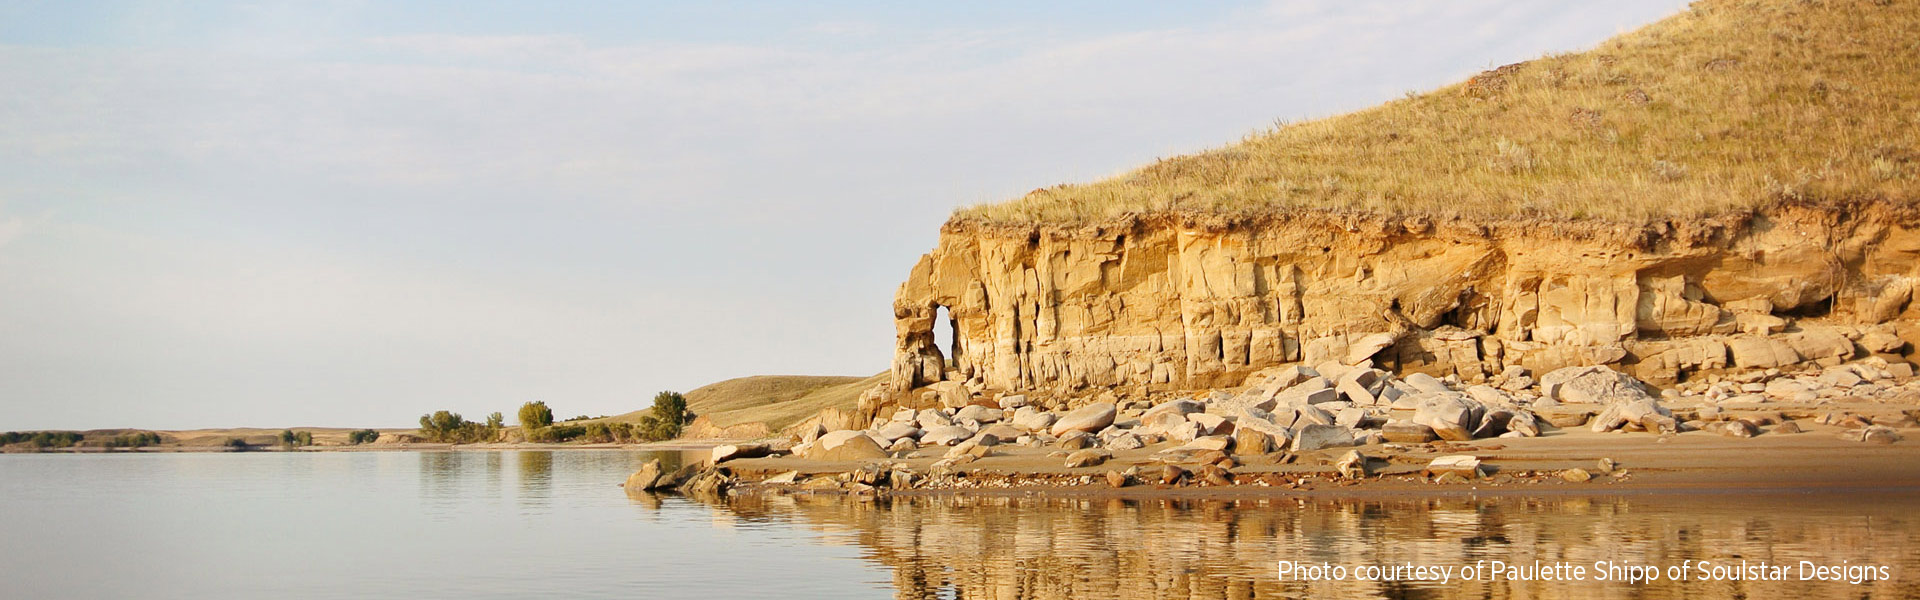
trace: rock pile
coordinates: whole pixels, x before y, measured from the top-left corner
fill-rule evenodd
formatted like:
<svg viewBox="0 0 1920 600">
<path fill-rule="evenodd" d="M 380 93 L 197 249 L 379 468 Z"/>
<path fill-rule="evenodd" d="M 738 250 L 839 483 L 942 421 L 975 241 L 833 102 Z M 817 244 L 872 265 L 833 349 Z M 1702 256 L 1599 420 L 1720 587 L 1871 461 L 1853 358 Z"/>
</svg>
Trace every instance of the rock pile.
<svg viewBox="0 0 1920 600">
<path fill-rule="evenodd" d="M 1313 367 L 1296 365 L 1260 370 L 1237 393 L 1215 390 L 1158 400 L 1123 400 L 1110 393 L 1072 405 L 1037 401 L 1024 394 L 1009 394 L 992 401 L 954 382 L 943 382 L 935 407 L 921 409 L 897 408 L 863 430 L 841 430 L 809 436 L 793 449 L 799 456 L 829 460 L 854 460 L 901 456 L 928 447 L 963 447 L 983 450 L 948 454 L 981 457 L 998 444 L 1119 452 L 1162 443 L 1177 444 L 1167 452 L 1217 451 L 1235 454 L 1261 454 L 1283 450 L 1299 452 L 1383 443 L 1416 444 L 1439 441 L 1535 437 L 1552 428 L 1584 427 L 1596 432 L 1627 431 L 1665 434 L 1703 429 L 1734 437 L 1801 431 L 1789 418 L 1764 410 L 1767 403 L 1819 404 L 1843 398 L 1880 400 L 1920 396 L 1920 379 L 1914 379 L 1906 363 L 1893 364 L 1877 357 L 1789 374 L 1779 369 L 1709 376 L 1658 392 L 1634 377 L 1605 365 L 1565 367 L 1538 374 L 1516 366 L 1476 383 L 1415 373 L 1402 376 L 1378 368 L 1359 351 L 1345 356 L 1359 361 L 1330 360 Z M 1868 427 L 1894 425 L 1854 416 L 1843 425 L 1859 431 L 1848 438 L 1878 442 L 1896 438 Z M 1072 463 L 1094 466 L 1090 452 Z"/>
</svg>

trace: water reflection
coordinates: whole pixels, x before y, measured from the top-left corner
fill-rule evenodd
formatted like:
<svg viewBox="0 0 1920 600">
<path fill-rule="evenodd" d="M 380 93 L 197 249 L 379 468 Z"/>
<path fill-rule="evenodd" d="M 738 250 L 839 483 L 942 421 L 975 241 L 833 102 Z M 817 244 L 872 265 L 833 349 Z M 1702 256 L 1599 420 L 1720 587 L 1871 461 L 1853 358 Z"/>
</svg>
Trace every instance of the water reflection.
<svg viewBox="0 0 1920 600">
<path fill-rule="evenodd" d="M 851 539 L 864 548 L 865 556 L 891 570 L 897 598 L 1065 599 L 1070 598 L 1724 598 L 1845 595 L 1860 598 L 1920 598 L 1920 528 L 1915 522 L 1920 496 L 1907 494 L 1829 496 L 1803 494 L 1779 496 L 1758 495 L 1345 500 L 1339 499 L 1192 500 L 1046 499 L 996 497 L 906 497 L 863 502 L 830 496 L 739 497 L 717 502 L 712 509 L 740 522 L 793 521 L 837 540 Z M 1888 564 L 1892 580 L 1855 585 L 1815 581 L 1656 581 L 1638 584 L 1589 581 L 1320 582 L 1280 581 L 1275 570 L 1279 560 L 1345 565 L 1466 565 L 1482 560 L 1675 565 L 1687 560 L 1738 564 L 1742 561 Z"/>
<path fill-rule="evenodd" d="M 554 451 L 519 451 L 513 453 L 517 464 L 518 482 L 516 497 L 523 508 L 537 508 L 546 506 L 551 502 L 552 490 Z"/>
</svg>

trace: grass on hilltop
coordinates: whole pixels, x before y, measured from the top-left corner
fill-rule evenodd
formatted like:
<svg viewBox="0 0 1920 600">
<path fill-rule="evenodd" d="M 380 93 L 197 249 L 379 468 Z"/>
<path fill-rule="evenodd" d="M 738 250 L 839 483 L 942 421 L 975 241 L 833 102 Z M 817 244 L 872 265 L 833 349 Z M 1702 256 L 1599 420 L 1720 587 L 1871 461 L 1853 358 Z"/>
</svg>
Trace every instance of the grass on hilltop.
<svg viewBox="0 0 1920 600">
<path fill-rule="evenodd" d="M 1253 215 L 1317 209 L 1442 216 L 1584 218 L 1629 221 L 1710 214 L 1791 200 L 1913 202 L 1920 166 L 1920 0 L 1704 0 L 1684 12 L 1580 53 L 1557 55 L 1489 71 L 1462 83 L 1337 117 L 1276 127 L 1224 148 L 1166 160 L 1105 181 L 1039 189 L 1013 201 L 959 209 L 955 219 L 998 223 L 1088 223 L 1139 213 L 1190 212 Z"/>
<path fill-rule="evenodd" d="M 849 410 L 856 406 L 860 394 L 873 386 L 886 381 L 888 374 L 883 373 L 870 377 L 822 376 L 790 376 L 770 375 L 735 378 L 704 386 L 685 393 L 688 409 L 711 420 L 716 426 L 725 427 L 754 422 L 765 423 L 770 431 L 777 431 L 816 415 L 824 408 L 833 407 Z M 611 421 L 634 422 L 651 409 L 642 410 L 607 418 Z"/>
</svg>

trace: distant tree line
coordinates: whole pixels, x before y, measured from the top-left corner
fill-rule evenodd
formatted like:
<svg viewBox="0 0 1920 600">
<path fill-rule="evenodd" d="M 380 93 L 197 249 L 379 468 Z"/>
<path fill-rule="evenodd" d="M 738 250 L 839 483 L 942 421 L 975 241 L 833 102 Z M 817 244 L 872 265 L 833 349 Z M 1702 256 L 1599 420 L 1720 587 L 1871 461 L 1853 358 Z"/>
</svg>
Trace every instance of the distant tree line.
<svg viewBox="0 0 1920 600">
<path fill-rule="evenodd" d="M 106 441 L 106 446 L 110 448 L 136 448 L 159 445 L 163 440 L 159 433 L 143 431 L 119 435 Z"/>
<path fill-rule="evenodd" d="M 8 445 L 20 443 L 27 443 L 37 448 L 67 448 L 79 444 L 84 438 L 83 434 L 73 431 L 31 431 L 29 432 L 10 432 L 0 433 L 0 445 Z"/>
<path fill-rule="evenodd" d="M 469 422 L 459 414 L 442 410 L 422 416 L 420 420 L 420 429 L 423 437 L 430 441 L 444 443 L 477 443 L 494 441 L 504 426 L 504 417 L 498 412 L 489 415 L 484 423 Z"/>
<path fill-rule="evenodd" d="M 595 443 L 622 443 L 666 440 L 678 437 L 695 416 L 687 407 L 685 396 L 677 392 L 663 391 L 655 396 L 653 408 L 635 422 L 607 421 L 608 417 L 581 417 L 556 424 L 552 409 L 543 401 L 525 402 L 516 415 L 525 441 L 552 443 L 579 441 Z M 421 435 L 429 441 L 448 443 L 472 443 L 498 440 L 504 425 L 502 414 L 495 412 L 483 423 L 468 422 L 458 414 L 445 410 L 421 416 Z M 592 422 L 575 423 L 584 419 Z"/>
</svg>

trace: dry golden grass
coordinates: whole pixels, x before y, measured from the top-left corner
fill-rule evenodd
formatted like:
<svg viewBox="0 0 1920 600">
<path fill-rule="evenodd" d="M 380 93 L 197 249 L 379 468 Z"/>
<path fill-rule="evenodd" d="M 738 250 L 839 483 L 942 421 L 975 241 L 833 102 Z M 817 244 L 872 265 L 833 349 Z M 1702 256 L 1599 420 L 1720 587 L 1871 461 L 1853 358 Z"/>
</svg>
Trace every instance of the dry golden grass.
<svg viewBox="0 0 1920 600">
<path fill-rule="evenodd" d="M 1580 53 L 1553 56 L 1489 71 L 1465 82 L 1347 115 L 1279 127 L 1221 149 L 1161 161 L 1110 180 L 1036 190 L 1017 200 L 961 209 L 955 218 L 996 223 L 1086 223 L 1143 213 L 1186 212 L 1257 215 L 1316 209 L 1443 216 L 1583 218 L 1629 222 L 1717 213 L 1791 200 L 1914 202 L 1920 162 L 1920 0 L 1703 0 L 1685 12 Z"/>
<path fill-rule="evenodd" d="M 818 376 L 752 376 L 721 381 L 687 392 L 688 407 L 697 415 L 705 416 L 721 427 L 757 422 L 766 423 L 770 430 L 776 431 L 815 415 L 824 408 L 835 407 L 850 410 L 857 405 L 859 395 L 869 388 L 886 381 L 888 374 L 883 373 L 870 377 Z M 609 418 L 613 420 L 635 422 L 642 416 L 649 414 L 650 408 Z"/>
</svg>

